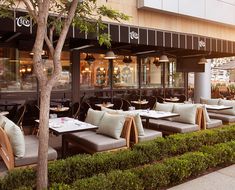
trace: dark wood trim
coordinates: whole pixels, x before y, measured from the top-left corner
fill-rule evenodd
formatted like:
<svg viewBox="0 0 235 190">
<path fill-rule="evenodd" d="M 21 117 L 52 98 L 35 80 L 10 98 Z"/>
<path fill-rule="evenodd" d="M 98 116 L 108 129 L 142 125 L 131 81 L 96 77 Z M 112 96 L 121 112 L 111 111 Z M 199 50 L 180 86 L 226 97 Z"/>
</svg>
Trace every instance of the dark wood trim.
<svg viewBox="0 0 235 190">
<path fill-rule="evenodd" d="M 71 91 L 72 95 L 72 102 L 79 102 L 80 100 L 80 51 L 76 50 L 72 51 L 71 50 L 70 59 L 72 64 L 72 68 L 71 72 L 72 76 L 72 87 Z"/>
</svg>

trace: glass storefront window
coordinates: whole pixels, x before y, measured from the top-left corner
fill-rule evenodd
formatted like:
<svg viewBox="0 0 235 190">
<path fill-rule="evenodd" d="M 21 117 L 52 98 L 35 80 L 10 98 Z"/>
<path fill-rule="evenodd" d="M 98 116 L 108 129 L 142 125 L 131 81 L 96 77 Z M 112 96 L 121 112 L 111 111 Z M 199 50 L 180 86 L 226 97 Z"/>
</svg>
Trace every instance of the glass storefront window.
<svg viewBox="0 0 235 190">
<path fill-rule="evenodd" d="M 99 54 L 91 54 L 81 53 L 80 62 L 80 89 L 107 89 L 109 88 L 108 81 L 108 60 L 103 59 L 103 56 L 105 55 Z"/>
<path fill-rule="evenodd" d="M 118 57 L 115 61 L 114 59 L 113 80 L 114 88 L 117 89 L 124 89 L 129 88 L 133 89 L 138 88 L 138 82 L 139 84 L 138 77 L 138 70 L 137 61 L 136 57 L 132 56 L 118 56 Z"/>
<path fill-rule="evenodd" d="M 88 89 L 93 89 L 97 90 L 102 89 L 110 89 L 109 69 L 109 60 L 105 60 L 103 54 L 91 54 L 81 53 L 80 70 L 80 86 L 81 90 Z M 129 63 L 125 63 L 123 62 L 124 56 L 118 56 L 117 59 L 113 60 L 113 71 L 112 75 L 113 79 L 113 88 L 115 89 L 132 88 L 137 88 L 138 86 L 138 77 L 136 57 L 131 57 L 131 62 Z"/>
<path fill-rule="evenodd" d="M 0 86 L 1 92 L 10 92 L 21 91 L 25 92 L 28 91 L 35 91 L 36 89 L 36 80 L 32 73 L 33 73 L 32 61 L 29 57 L 29 52 L 26 53 L 22 51 L 18 51 L 17 49 L 13 48 L 0 48 Z"/>
<path fill-rule="evenodd" d="M 165 74 L 166 74 L 165 77 L 166 77 L 165 80 L 165 86 L 171 88 L 177 88 L 184 87 L 184 76 L 182 72 L 177 72 L 176 69 L 176 60 L 174 59 L 170 59 L 169 63 L 164 64 L 166 65 Z"/>
<path fill-rule="evenodd" d="M 32 54 L 28 51 L 20 51 L 14 48 L 0 48 L 0 88 L 1 92 L 15 92 L 13 91 L 22 92 L 35 92 L 37 89 L 37 81 L 35 75 L 34 76 L 33 71 Z M 62 73 L 60 78 L 56 85 L 55 84 L 54 90 L 60 90 L 71 89 L 71 77 L 69 56 L 69 52 L 63 52 L 61 57 L 62 69 Z M 44 66 L 44 70 L 47 74 L 49 76 L 53 73 L 53 64 L 52 59 L 45 55 L 44 56 L 43 62 Z"/>
<path fill-rule="evenodd" d="M 141 58 L 141 88 L 158 88 L 162 87 L 162 68 L 163 70 L 162 64 L 157 65 L 157 67 L 154 63 L 155 59 L 156 58 L 152 57 Z"/>
</svg>

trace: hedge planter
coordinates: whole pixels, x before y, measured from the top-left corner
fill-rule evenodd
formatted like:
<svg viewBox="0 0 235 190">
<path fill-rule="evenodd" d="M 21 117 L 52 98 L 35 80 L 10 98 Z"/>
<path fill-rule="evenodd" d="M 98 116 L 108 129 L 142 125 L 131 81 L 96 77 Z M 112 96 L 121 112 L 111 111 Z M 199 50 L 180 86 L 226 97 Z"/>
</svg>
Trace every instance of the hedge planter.
<svg viewBox="0 0 235 190">
<path fill-rule="evenodd" d="M 89 178 L 77 180 L 74 184 L 69 187 L 72 189 L 83 190 L 87 189 L 92 190 L 102 189 L 103 185 L 104 189 L 113 189 L 117 190 L 126 189 L 149 189 L 155 190 L 164 188 L 180 183 L 193 176 L 194 177 L 204 172 L 208 169 L 212 167 L 218 167 L 216 166 L 235 164 L 235 141 L 231 141 L 233 142 L 229 142 L 208 147 L 204 147 L 198 152 L 185 153 L 184 155 L 179 156 L 167 159 L 161 163 L 153 164 L 140 168 L 135 168 L 130 170 L 122 171 L 114 171 L 105 175 L 104 174 L 96 176 Z M 111 176 L 119 176 L 117 178 Z"/>
<path fill-rule="evenodd" d="M 155 140 L 135 145 L 132 150 L 127 150 L 105 153 L 100 153 L 92 155 L 79 155 L 62 160 L 55 161 L 48 166 L 49 182 L 50 184 L 57 183 L 63 183 L 70 184 L 79 179 L 86 178 L 101 173 L 107 173 L 113 170 L 124 170 L 159 161 L 163 159 L 182 154 L 186 152 L 195 151 L 199 150 L 203 145 L 213 145 L 219 143 L 235 140 L 235 126 L 226 127 L 214 130 L 208 130 L 196 132 L 188 134 L 179 134 L 170 136 L 166 138 L 159 138 Z M 26 186 L 35 184 L 35 178 L 36 174 L 33 169 L 21 169 L 10 172 L 5 178 L 3 178 L 0 182 L 6 190 L 20 187 L 26 185 Z"/>
</svg>

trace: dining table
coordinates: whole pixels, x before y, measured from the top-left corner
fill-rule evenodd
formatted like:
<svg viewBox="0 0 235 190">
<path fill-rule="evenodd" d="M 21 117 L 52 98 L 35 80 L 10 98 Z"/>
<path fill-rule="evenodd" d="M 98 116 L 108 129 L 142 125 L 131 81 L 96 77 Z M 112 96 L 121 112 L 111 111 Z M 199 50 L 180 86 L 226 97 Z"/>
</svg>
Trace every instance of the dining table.
<svg viewBox="0 0 235 190">
<path fill-rule="evenodd" d="M 114 106 L 114 104 L 110 103 L 104 103 L 100 104 L 94 104 L 98 107 L 101 107 L 110 108 Z"/>
<path fill-rule="evenodd" d="M 205 104 L 206 109 L 209 110 L 219 110 L 217 111 L 221 110 L 232 109 L 233 107 L 232 106 L 222 105 L 211 105 Z"/>
<path fill-rule="evenodd" d="M 58 136 L 61 135 L 62 137 L 62 158 L 64 158 L 66 153 L 67 147 L 66 149 L 66 144 L 64 136 L 65 134 L 79 132 L 93 129 L 97 129 L 98 127 L 94 125 L 71 118 L 67 117 L 61 117 L 59 118 L 53 118 L 49 119 L 49 130 L 54 134 Z M 41 122 L 38 120 L 34 120 L 38 123 Z"/>
<path fill-rule="evenodd" d="M 146 120 L 146 126 L 144 127 L 149 128 L 149 119 L 164 119 L 174 117 L 181 116 L 177 113 L 167 112 L 163 111 L 159 111 L 151 110 L 147 109 L 147 110 L 140 109 L 138 110 L 134 110 L 128 111 L 134 114 L 139 114 L 141 118 Z"/>
<path fill-rule="evenodd" d="M 164 101 L 169 102 L 174 102 L 172 103 L 177 102 L 179 101 L 179 98 L 175 97 L 171 98 L 173 97 L 169 98 L 164 98 Z"/>
<path fill-rule="evenodd" d="M 0 111 L 0 115 L 3 116 L 5 116 L 9 114 L 9 112 L 7 111 Z"/>
</svg>

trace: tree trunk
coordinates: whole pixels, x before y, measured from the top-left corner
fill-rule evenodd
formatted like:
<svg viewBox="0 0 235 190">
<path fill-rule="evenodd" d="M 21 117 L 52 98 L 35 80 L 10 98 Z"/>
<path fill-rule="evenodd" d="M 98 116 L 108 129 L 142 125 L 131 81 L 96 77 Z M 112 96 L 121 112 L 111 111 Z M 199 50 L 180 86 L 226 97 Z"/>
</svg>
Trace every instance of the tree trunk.
<svg viewBox="0 0 235 190">
<path fill-rule="evenodd" d="M 37 190 L 47 189 L 48 183 L 48 149 L 49 131 L 48 127 L 49 123 L 49 114 L 50 98 L 52 87 L 53 86 L 41 86 L 40 105 L 40 115 L 39 120 L 40 118 L 39 129 L 39 143 L 38 156 L 37 175 Z"/>
</svg>

